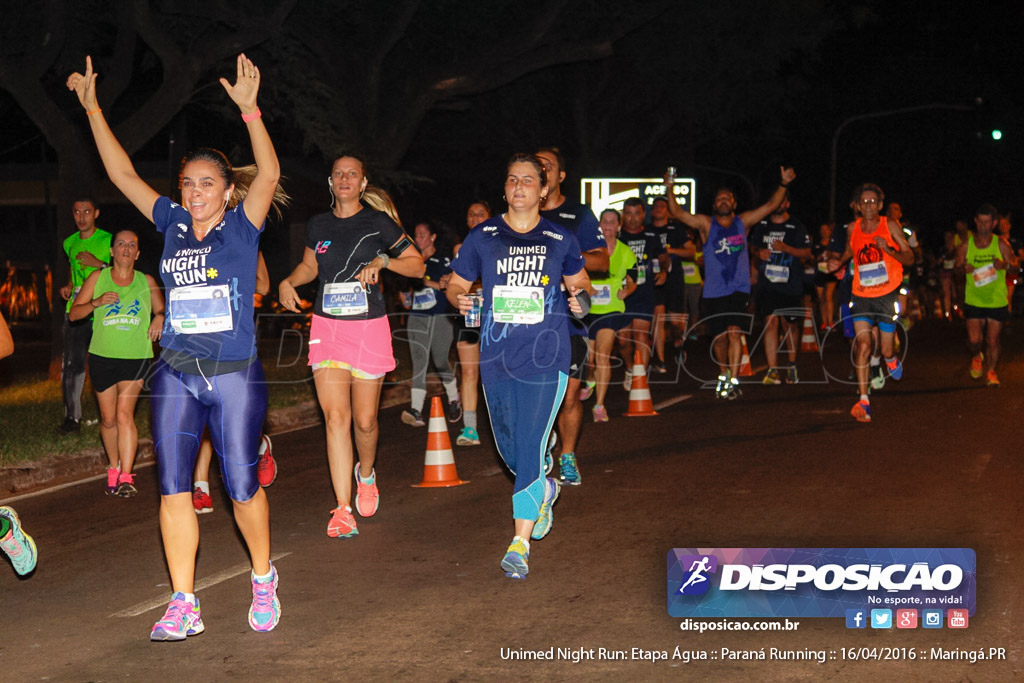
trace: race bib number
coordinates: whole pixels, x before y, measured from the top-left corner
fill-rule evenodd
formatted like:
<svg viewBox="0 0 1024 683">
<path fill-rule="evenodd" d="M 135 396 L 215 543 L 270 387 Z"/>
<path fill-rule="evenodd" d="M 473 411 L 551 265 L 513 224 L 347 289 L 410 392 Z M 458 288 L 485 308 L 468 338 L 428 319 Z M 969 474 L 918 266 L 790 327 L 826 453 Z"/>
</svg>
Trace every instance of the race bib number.
<svg viewBox="0 0 1024 683">
<path fill-rule="evenodd" d="M 784 266 L 771 264 L 766 264 L 765 269 L 765 273 L 768 280 L 773 283 L 783 283 L 788 282 L 790 270 L 788 266 Z"/>
<path fill-rule="evenodd" d="M 644 284 L 646 280 L 647 265 L 638 262 L 637 269 L 637 277 L 636 284 L 639 286 Z"/>
<path fill-rule="evenodd" d="M 322 306 L 324 314 L 335 316 L 353 316 L 368 313 L 368 307 L 366 293 L 362 285 L 358 282 L 349 282 L 347 283 L 325 283 Z"/>
<path fill-rule="evenodd" d="M 492 314 L 495 322 L 502 323 L 529 324 L 536 324 L 542 322 L 544 318 L 544 287 L 508 286 L 494 286 L 492 290 Z"/>
<path fill-rule="evenodd" d="M 861 286 L 866 287 L 873 287 L 883 285 L 889 282 L 889 277 L 884 260 L 868 264 L 859 264 L 857 265 Z"/>
<path fill-rule="evenodd" d="M 655 275 L 660 274 L 661 270 L 660 262 L 658 259 L 654 259 L 651 264 L 652 268 L 652 273 Z"/>
<path fill-rule="evenodd" d="M 983 287 L 996 281 L 998 277 L 994 264 L 990 263 L 983 266 L 978 267 L 972 272 L 973 282 L 975 287 Z"/>
<path fill-rule="evenodd" d="M 433 309 L 437 302 L 434 288 L 425 288 L 414 292 L 413 291 L 412 310 L 417 311 L 428 310 Z"/>
<path fill-rule="evenodd" d="M 691 278 L 697 276 L 697 269 L 696 265 L 692 264 L 683 264 L 683 271 L 684 277 L 689 277 Z"/>
<path fill-rule="evenodd" d="M 192 334 L 228 331 L 233 330 L 233 324 L 230 307 L 230 290 L 227 284 L 215 286 L 181 287 L 171 289 L 169 293 L 169 310 L 171 326 L 179 334 Z"/>
<path fill-rule="evenodd" d="M 591 298 L 592 305 L 609 305 L 611 302 L 611 284 L 593 284 L 595 293 Z"/>
<path fill-rule="evenodd" d="M 818 272 L 827 274 L 829 271 L 829 269 L 827 261 L 821 261 L 817 263 L 817 268 Z"/>
</svg>

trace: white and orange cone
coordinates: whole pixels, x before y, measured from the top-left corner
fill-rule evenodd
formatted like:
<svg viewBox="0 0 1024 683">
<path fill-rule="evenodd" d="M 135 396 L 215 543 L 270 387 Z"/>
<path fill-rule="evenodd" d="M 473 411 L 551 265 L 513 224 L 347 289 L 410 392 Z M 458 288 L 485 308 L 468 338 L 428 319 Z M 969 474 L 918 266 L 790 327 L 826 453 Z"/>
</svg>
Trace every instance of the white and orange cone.
<svg viewBox="0 0 1024 683">
<path fill-rule="evenodd" d="M 802 352 L 817 352 L 819 348 L 813 321 L 811 314 L 805 318 L 803 327 L 800 350 Z"/>
<path fill-rule="evenodd" d="M 751 363 L 746 340 L 746 335 L 741 335 L 742 345 L 742 353 L 737 376 L 743 377 L 755 375 L 754 374 Z"/>
<path fill-rule="evenodd" d="M 630 417 L 641 416 L 652 416 L 658 414 L 653 407 L 647 376 L 647 372 L 642 363 L 641 351 L 636 348 L 634 356 L 634 364 L 632 372 L 632 381 L 629 396 L 628 408 L 625 415 Z"/>
<path fill-rule="evenodd" d="M 434 396 L 432 400 L 428 427 L 427 446 L 425 456 L 423 480 L 418 484 L 413 484 L 412 487 L 451 487 L 469 483 L 459 479 L 455 463 L 442 402 L 441 396 Z"/>
</svg>

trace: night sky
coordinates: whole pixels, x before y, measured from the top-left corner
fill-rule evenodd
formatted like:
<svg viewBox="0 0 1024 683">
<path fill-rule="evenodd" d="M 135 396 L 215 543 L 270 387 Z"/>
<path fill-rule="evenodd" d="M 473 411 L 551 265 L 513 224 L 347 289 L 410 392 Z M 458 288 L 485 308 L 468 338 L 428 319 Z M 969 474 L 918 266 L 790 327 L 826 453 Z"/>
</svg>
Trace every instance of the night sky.
<svg viewBox="0 0 1024 683">
<path fill-rule="evenodd" d="M 855 3 L 753 3 L 649 3 L 650 15 L 611 2 L 568 2 L 549 38 L 508 60 L 533 60 L 542 66 L 493 86 L 438 99 L 415 127 L 403 151 L 388 144 L 400 137 L 383 124 L 400 119 L 410 78 L 438 63 L 487 62 L 524 21 L 517 3 L 488 6 L 449 0 L 422 9 L 383 65 L 379 100 L 363 99 L 366 64 L 355 55 L 378 42 L 394 18 L 342 2 L 331 17 L 316 16 L 323 3 L 300 2 L 278 35 L 246 51 L 265 73 L 261 104 L 296 200 L 289 219 L 298 223 L 327 207 L 326 177 L 335 143 L 370 152 L 371 178 L 393 192 L 405 223 L 432 216 L 462 228 L 467 202 L 482 196 L 499 208 L 504 162 L 512 152 L 557 144 L 568 156 L 567 194 L 577 194 L 580 176 L 660 176 L 668 164 L 698 179 L 698 211 L 708 212 L 713 189 L 725 183 L 737 188 L 741 210 L 765 199 L 776 182 L 780 162 L 796 167 L 792 212 L 813 228 L 827 218 L 831 139 L 838 125 L 848 117 L 927 104 L 967 106 L 969 111 L 933 110 L 855 122 L 845 129 L 838 144 L 838 220 L 844 220 L 851 187 L 864 180 L 877 181 L 933 245 L 956 217 L 969 216 L 983 200 L 1020 214 L 1024 128 L 1020 55 L 1021 13 L 981 4 L 863 2 Z M 226 59 L 205 75 L 186 105 L 133 156 L 137 163 L 149 162 L 166 178 L 187 146 L 211 145 L 224 149 L 237 164 L 247 162 L 247 142 L 214 76 L 231 73 Z M 0 180 L 38 177 L 40 156 L 55 162 L 56 153 L 6 90 L 0 92 Z M 0 257 L 37 263 L 56 254 L 39 211 L 0 207 Z M 78 68 L 86 50 L 96 56 L 101 77 L 111 70 L 112 27 L 101 22 L 84 36 L 71 38 L 43 80 L 52 99 L 71 112 L 78 104 L 60 85 L 70 68 Z M 132 84 L 116 102 L 101 102 L 114 123 L 134 113 L 161 79 L 160 63 L 140 40 Z M 360 123 L 357 130 L 375 130 L 374 140 L 346 138 L 328 105 L 320 112 L 303 100 L 318 79 L 332 79 Z M 544 64 L 578 44 L 609 40 L 611 55 L 579 62 Z M 333 47 L 336 60 L 316 59 L 302 51 L 306 42 L 351 42 L 351 51 Z M 107 222 L 141 223 L 129 207 L 104 206 Z M 28 222 L 40 227 L 31 233 L 42 245 L 18 244 Z M 70 217 L 58 216 L 57 234 L 71 233 Z M 291 264 L 271 263 L 276 277 Z M 1003 130 L 1001 142 L 990 139 L 992 128 Z"/>
</svg>

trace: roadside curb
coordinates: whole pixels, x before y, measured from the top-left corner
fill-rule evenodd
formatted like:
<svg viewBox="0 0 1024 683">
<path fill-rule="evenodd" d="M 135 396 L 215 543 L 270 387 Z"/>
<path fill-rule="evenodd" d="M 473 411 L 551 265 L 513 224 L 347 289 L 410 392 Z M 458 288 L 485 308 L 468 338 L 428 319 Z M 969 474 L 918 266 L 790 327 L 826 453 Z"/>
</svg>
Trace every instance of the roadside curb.
<svg viewBox="0 0 1024 683">
<path fill-rule="evenodd" d="M 24 494 L 55 485 L 70 483 L 104 473 L 106 464 L 103 448 L 99 446 L 76 453 L 47 456 L 37 461 L 12 465 L 0 468 L 0 498 Z M 268 410 L 265 426 L 266 432 L 270 435 L 316 425 L 323 423 L 323 415 L 315 399 L 293 406 Z M 410 401 L 410 389 L 408 381 L 382 389 L 380 408 L 385 409 Z M 135 465 L 143 465 L 154 462 L 153 444 L 149 438 L 139 442 Z"/>
</svg>

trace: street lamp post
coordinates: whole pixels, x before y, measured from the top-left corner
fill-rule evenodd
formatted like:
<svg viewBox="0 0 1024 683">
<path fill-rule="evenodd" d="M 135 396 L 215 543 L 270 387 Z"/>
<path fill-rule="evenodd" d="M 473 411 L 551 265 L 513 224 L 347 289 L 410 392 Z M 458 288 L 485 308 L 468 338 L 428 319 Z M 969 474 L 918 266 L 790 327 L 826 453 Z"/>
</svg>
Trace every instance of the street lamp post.
<svg viewBox="0 0 1024 683">
<path fill-rule="evenodd" d="M 842 121 L 836 129 L 832 138 L 831 153 L 829 213 L 829 222 L 834 224 L 836 213 L 838 140 L 842 132 L 849 124 L 862 120 L 886 117 L 900 114 L 939 109 L 969 111 L 975 108 L 971 106 L 933 103 L 924 105 L 887 110 L 852 116 Z"/>
</svg>

